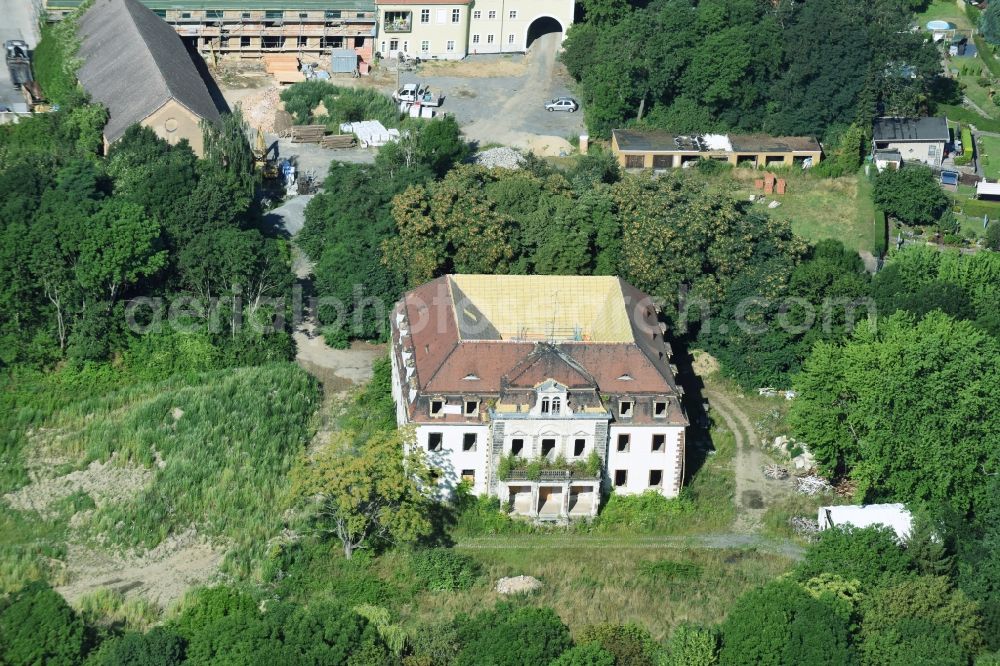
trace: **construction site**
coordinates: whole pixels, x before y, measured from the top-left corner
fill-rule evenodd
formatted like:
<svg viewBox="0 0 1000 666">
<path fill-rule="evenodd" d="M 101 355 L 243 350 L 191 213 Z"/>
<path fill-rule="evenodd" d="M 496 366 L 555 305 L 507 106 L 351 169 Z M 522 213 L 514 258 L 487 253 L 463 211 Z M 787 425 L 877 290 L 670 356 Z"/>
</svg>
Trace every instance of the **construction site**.
<svg viewBox="0 0 1000 666">
<path fill-rule="evenodd" d="M 174 28 L 187 45 L 198 52 L 210 63 L 223 59 L 259 59 L 266 54 L 287 53 L 295 54 L 303 60 L 316 59 L 332 50 L 354 52 L 356 59 L 354 66 L 361 75 L 367 74 L 372 64 L 376 29 L 376 12 L 374 3 L 366 0 L 332 0 L 321 2 L 317 0 L 239 0 L 150 0 L 143 3 Z M 48 0 L 46 7 L 51 19 L 60 19 L 78 6 L 81 0 Z"/>
</svg>

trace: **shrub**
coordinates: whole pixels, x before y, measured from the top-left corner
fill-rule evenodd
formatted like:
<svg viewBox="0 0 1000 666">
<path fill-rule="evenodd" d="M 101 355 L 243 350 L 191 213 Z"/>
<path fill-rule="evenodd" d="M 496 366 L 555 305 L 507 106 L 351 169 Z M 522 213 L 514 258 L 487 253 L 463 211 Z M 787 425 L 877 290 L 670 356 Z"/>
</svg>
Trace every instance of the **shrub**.
<svg viewBox="0 0 1000 666">
<path fill-rule="evenodd" d="M 661 666 L 714 666 L 717 662 L 718 638 L 713 630 L 702 628 L 688 624 L 681 624 L 674 631 L 667 644 L 665 657 L 661 662 Z"/>
<path fill-rule="evenodd" d="M 14 594 L 0 613 L 0 662 L 11 664 L 44 664 L 48 666 L 75 665 L 81 660 L 85 646 L 85 628 L 80 618 L 59 594 L 42 582 L 33 582 Z"/>
<path fill-rule="evenodd" d="M 907 572 L 910 568 L 910 557 L 900 546 L 892 529 L 878 526 L 861 529 L 829 529 L 820 533 L 818 541 L 809 548 L 803 560 L 795 570 L 794 574 L 798 580 L 805 581 L 825 573 L 837 575 L 847 580 L 858 580 L 865 587 L 873 587 L 886 576 Z"/>
<path fill-rule="evenodd" d="M 598 643 L 586 643 L 574 647 L 563 653 L 559 658 L 552 662 L 551 666 L 616 666 L 615 656 L 606 650 Z"/>
<path fill-rule="evenodd" d="M 179 634 L 189 639 L 200 631 L 223 618 L 235 615 L 246 616 L 257 614 L 257 604 L 251 596 L 230 587 L 218 586 L 197 589 L 185 594 L 178 609 L 179 614 L 173 623 Z"/>
<path fill-rule="evenodd" d="M 427 589 L 435 591 L 451 591 L 468 589 L 473 585 L 480 572 L 480 565 L 471 558 L 446 548 L 433 548 L 415 552 L 411 555 L 410 562 L 411 571 L 416 578 Z"/>
<path fill-rule="evenodd" d="M 82 597 L 76 604 L 82 620 L 88 625 L 119 626 L 132 631 L 145 631 L 159 619 L 160 611 L 157 605 L 141 597 L 134 597 L 127 599 L 119 592 L 106 588 L 100 588 Z"/>
<path fill-rule="evenodd" d="M 128 632 L 121 636 L 106 640 L 96 652 L 86 662 L 87 666 L 173 666 L 182 664 L 185 658 L 186 642 L 180 635 L 165 627 L 155 627 L 146 633 Z"/>
<path fill-rule="evenodd" d="M 744 594 L 736 603 L 721 626 L 722 640 L 719 663 L 725 666 L 756 666 L 764 664 L 799 664 L 839 666 L 856 663 L 848 638 L 848 625 L 827 604 L 810 596 L 799 586 L 789 581 L 780 580 Z"/>
<path fill-rule="evenodd" d="M 679 562 L 672 560 L 659 560 L 641 564 L 639 570 L 641 574 L 658 582 L 666 582 L 678 580 L 696 580 L 700 578 L 703 570 L 700 565 L 688 562 Z"/>
<path fill-rule="evenodd" d="M 612 494 L 595 523 L 595 528 L 603 531 L 632 530 L 650 531 L 669 524 L 670 520 L 674 517 L 691 513 L 693 509 L 692 503 L 686 497 L 667 498 L 655 491 L 647 491 L 637 495 L 622 495 Z"/>
<path fill-rule="evenodd" d="M 652 639 L 648 631 L 638 625 L 632 624 L 621 625 L 617 624 L 603 624 L 585 628 L 580 635 L 580 643 L 597 643 L 614 656 L 616 666 L 652 666 L 657 663 L 658 651 L 658 646 Z"/>
<path fill-rule="evenodd" d="M 569 630 L 551 608 L 518 607 L 509 603 L 500 603 L 495 608 L 472 617 L 462 616 L 456 619 L 459 638 L 463 647 L 456 660 L 459 665 L 477 666 L 486 663 L 496 666 L 521 666 L 525 664 L 547 664 L 559 656 L 572 645 Z"/>
</svg>

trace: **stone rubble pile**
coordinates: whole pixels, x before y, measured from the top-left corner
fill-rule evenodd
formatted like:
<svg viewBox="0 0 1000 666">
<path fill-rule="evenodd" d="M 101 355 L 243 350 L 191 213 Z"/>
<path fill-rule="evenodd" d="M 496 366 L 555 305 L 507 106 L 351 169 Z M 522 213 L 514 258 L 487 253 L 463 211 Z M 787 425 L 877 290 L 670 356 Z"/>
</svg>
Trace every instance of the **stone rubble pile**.
<svg viewBox="0 0 1000 666">
<path fill-rule="evenodd" d="M 473 159 L 474 163 L 488 168 L 492 168 L 496 167 L 508 169 L 519 169 L 525 158 L 515 149 L 503 147 L 497 147 L 480 152 L 475 155 Z"/>
</svg>

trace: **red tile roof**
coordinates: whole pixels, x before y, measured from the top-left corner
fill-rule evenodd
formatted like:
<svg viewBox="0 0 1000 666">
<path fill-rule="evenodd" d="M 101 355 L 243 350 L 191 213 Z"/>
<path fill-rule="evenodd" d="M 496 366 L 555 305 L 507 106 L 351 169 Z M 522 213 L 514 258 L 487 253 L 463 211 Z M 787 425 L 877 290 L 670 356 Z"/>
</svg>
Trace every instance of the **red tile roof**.
<svg viewBox="0 0 1000 666">
<path fill-rule="evenodd" d="M 392 314 L 394 347 L 413 353 L 415 387 L 421 396 L 471 394 L 498 395 L 505 389 L 530 388 L 550 378 L 571 388 L 595 388 L 605 394 L 639 394 L 680 395 L 669 364 L 669 346 L 665 343 L 655 308 L 648 297 L 623 280 L 618 280 L 635 340 L 628 343 L 574 342 L 544 342 L 513 340 L 462 340 L 458 329 L 449 277 L 443 276 L 406 293 Z"/>
</svg>

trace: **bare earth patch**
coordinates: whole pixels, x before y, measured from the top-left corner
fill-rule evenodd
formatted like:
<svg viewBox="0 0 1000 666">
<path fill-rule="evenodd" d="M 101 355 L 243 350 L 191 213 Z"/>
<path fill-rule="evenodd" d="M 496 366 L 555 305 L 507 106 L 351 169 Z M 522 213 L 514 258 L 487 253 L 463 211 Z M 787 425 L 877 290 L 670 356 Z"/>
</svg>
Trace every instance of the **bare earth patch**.
<svg viewBox="0 0 1000 666">
<path fill-rule="evenodd" d="M 72 601 L 101 588 L 107 588 L 128 597 L 140 596 L 164 608 L 179 600 L 186 590 L 192 587 L 209 583 L 216 573 L 223 558 L 223 551 L 206 543 L 192 529 L 169 538 L 142 556 L 121 556 L 79 545 L 70 545 L 66 560 L 69 583 L 56 588 L 67 600 Z"/>
<path fill-rule="evenodd" d="M 472 57 L 459 61 L 425 61 L 421 66 L 421 71 L 427 75 L 477 78 L 519 76 L 527 71 L 527 59 L 522 56 L 495 58 Z"/>
<path fill-rule="evenodd" d="M 148 468 L 130 465 L 122 466 L 115 465 L 113 460 L 103 463 L 94 460 L 86 469 L 75 471 L 63 476 L 52 478 L 36 478 L 31 484 L 2 497 L 13 509 L 24 510 L 33 510 L 45 515 L 50 514 L 54 504 L 77 492 L 83 492 L 91 496 L 98 507 L 128 500 L 138 495 L 152 480 L 155 471 Z"/>
</svg>

